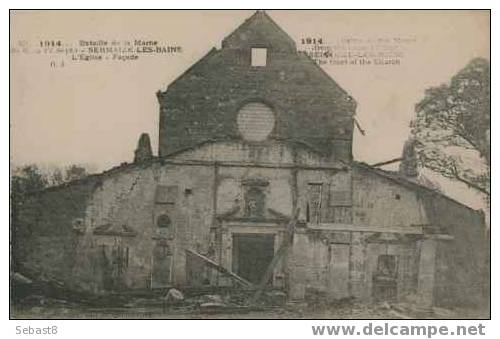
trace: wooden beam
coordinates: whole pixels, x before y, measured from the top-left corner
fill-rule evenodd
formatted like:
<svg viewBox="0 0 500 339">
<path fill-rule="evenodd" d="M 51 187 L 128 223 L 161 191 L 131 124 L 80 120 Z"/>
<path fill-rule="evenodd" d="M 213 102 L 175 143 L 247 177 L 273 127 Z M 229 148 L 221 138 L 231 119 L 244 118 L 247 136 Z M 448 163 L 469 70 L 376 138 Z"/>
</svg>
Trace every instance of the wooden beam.
<svg viewBox="0 0 500 339">
<path fill-rule="evenodd" d="M 391 164 L 397 162 L 399 162 L 403 160 L 403 158 L 400 157 L 396 158 L 389 160 L 373 164 L 369 166 L 375 167 L 379 167 L 385 165 Z"/>
<path fill-rule="evenodd" d="M 215 269 L 216 270 L 221 273 L 228 276 L 239 283 L 247 287 L 253 287 L 253 284 L 247 280 L 241 277 L 227 269 L 223 267 L 209 258 L 192 250 L 188 249 L 187 248 L 186 253 L 186 254 L 191 255 L 201 260 L 208 266 Z"/>
<path fill-rule="evenodd" d="M 355 125 L 363 136 L 367 135 L 366 134 L 365 130 L 363 129 L 362 128 L 357 120 L 357 119 L 354 118 L 354 121 Z"/>
<path fill-rule="evenodd" d="M 298 219 L 300 208 L 297 208 L 294 213 L 292 218 L 289 222 L 285 230 L 285 235 L 282 244 L 274 256 L 267 268 L 257 287 L 256 291 L 251 300 L 251 303 L 255 303 L 259 299 L 267 284 L 271 278 L 273 274 L 275 268 L 280 261 L 285 255 L 291 246 L 293 242 L 293 237 L 296 224 Z"/>
</svg>

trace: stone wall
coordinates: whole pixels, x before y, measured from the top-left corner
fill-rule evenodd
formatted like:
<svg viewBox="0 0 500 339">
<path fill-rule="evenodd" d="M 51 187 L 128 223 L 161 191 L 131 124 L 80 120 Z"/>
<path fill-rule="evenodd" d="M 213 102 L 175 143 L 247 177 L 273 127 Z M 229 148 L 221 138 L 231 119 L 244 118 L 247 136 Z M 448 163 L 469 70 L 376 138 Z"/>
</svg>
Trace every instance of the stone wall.
<svg viewBox="0 0 500 339">
<path fill-rule="evenodd" d="M 262 166 L 271 165 L 277 166 L 281 165 L 288 166 L 294 165 L 309 166 L 330 166 L 334 165 L 339 166 L 339 163 L 332 162 L 326 159 L 313 149 L 307 145 L 296 142 L 268 140 L 257 144 L 249 143 L 239 140 L 233 140 L 231 141 L 207 141 L 197 146 L 169 156 L 168 159 L 182 160 L 213 161 L 231 163 L 249 163 Z"/>
<path fill-rule="evenodd" d="M 18 224 L 11 226 L 18 228 L 17 237 L 18 235 L 19 251 L 18 256 L 20 269 L 29 276 L 42 274 L 46 277 L 51 277 L 64 282 L 73 283 L 72 269 L 76 260 L 75 248 L 78 241 L 78 231 L 85 219 L 86 207 L 98 182 L 92 179 L 88 179 L 57 189 L 48 189 L 44 191 L 32 194 L 23 205 L 22 209 L 19 214 Z"/>
<path fill-rule="evenodd" d="M 337 299 L 352 297 L 367 301 L 374 300 L 374 278 L 378 268 L 378 258 L 382 255 L 390 255 L 395 257 L 396 265 L 395 283 L 396 287 L 396 298 L 401 299 L 409 295 L 416 293 L 418 272 L 418 251 L 417 242 L 411 237 L 403 237 L 396 233 L 337 231 L 331 231 L 326 229 L 313 231 L 304 229 L 298 231 L 295 237 L 293 248 L 288 258 L 289 282 L 289 290 L 291 298 L 302 299 L 308 291 L 313 290 L 324 294 L 330 299 Z"/>
<path fill-rule="evenodd" d="M 421 226 L 427 222 L 425 211 L 419 200 L 416 189 L 411 189 L 372 172 L 356 165 L 353 169 L 353 220 L 354 224 L 378 226 L 379 227 L 399 227 L 397 226 L 411 227 L 411 225 Z"/>
<path fill-rule="evenodd" d="M 154 260 L 155 246 L 164 246 L 172 257 L 170 280 L 175 285 L 186 284 L 185 249 L 193 249 L 205 254 L 208 252 L 210 227 L 212 225 L 213 189 L 214 176 L 212 167 L 188 165 L 183 166 L 168 164 L 155 163 L 144 168 L 135 169 L 104 181 L 100 189 L 96 191 L 89 205 L 88 226 L 87 234 L 100 225 L 111 223 L 115 225 L 125 225 L 135 231 L 137 235 L 127 240 L 129 248 L 129 264 L 125 279 L 126 286 L 130 288 L 149 288 L 154 278 L 152 267 Z M 81 243 L 81 260 L 88 260 L 87 252 L 102 244 L 105 238 L 94 235 L 90 235 L 88 240 Z M 158 228 L 158 220 L 163 214 L 169 217 L 171 224 L 164 235 Z M 164 188 L 168 190 L 168 196 L 165 201 L 158 192 Z M 93 263 L 90 259 L 89 272 Z"/>
<path fill-rule="evenodd" d="M 452 237 L 452 239 L 438 241 L 436 245 L 436 269 L 435 288 L 433 297 L 437 305 L 444 306 L 483 306 L 488 303 L 490 274 L 489 259 L 490 254 L 489 241 L 483 215 L 480 211 L 475 211 L 445 197 L 441 196 L 432 196 L 426 195 L 423 200 L 431 225 Z"/>
<path fill-rule="evenodd" d="M 259 21 L 258 29 L 250 24 L 244 25 L 228 39 L 220 50 L 213 49 L 204 57 L 168 86 L 167 91 L 157 93 L 160 106 L 160 123 L 159 156 L 165 156 L 176 151 L 187 148 L 208 140 L 241 139 L 236 123 L 238 110 L 248 102 L 255 101 L 261 102 L 269 106 L 275 114 L 276 126 L 270 137 L 276 140 L 292 140 L 305 142 L 324 154 L 332 155 L 348 163 L 352 158 L 351 150 L 355 102 L 345 91 L 305 54 L 297 52 L 287 39 L 283 32 L 267 19 Z M 250 61 L 251 47 L 267 47 L 267 65 L 263 67 L 252 67 Z"/>
<path fill-rule="evenodd" d="M 333 300 L 351 296 L 364 300 L 373 300 L 380 289 L 376 280 L 384 255 L 394 263 L 394 290 L 389 289 L 382 293 L 398 298 L 418 293 L 439 305 L 476 303 L 479 295 L 485 292 L 485 267 L 488 251 L 482 215 L 439 194 L 410 183 L 401 183 L 355 165 L 352 170 L 326 161 L 316 153 L 281 142 L 259 145 L 259 152 L 244 144 L 222 142 L 218 144 L 208 144 L 168 158 L 124 166 L 87 179 L 47 190 L 32 197 L 21 214 L 23 263 L 38 269 L 78 287 L 94 291 L 125 288 L 136 289 L 209 283 L 228 286 L 231 282 L 186 259 L 185 249 L 193 249 L 232 270 L 233 234 L 274 234 L 274 252 L 281 246 L 286 225 L 296 207 L 300 208 L 300 223 L 295 235 L 292 249 L 273 275 L 273 285 L 287 288 L 292 299 L 301 299 L 311 291 L 319 291 Z M 323 185 L 320 222 L 306 219 L 310 195 L 310 184 Z M 254 215 L 248 211 L 248 187 L 258 186 L 264 197 L 264 208 Z M 428 237 L 436 237 L 431 251 L 425 242 Z M 311 164 L 293 162 L 299 159 L 309 159 Z M 344 214 L 336 214 L 341 207 Z"/>
</svg>

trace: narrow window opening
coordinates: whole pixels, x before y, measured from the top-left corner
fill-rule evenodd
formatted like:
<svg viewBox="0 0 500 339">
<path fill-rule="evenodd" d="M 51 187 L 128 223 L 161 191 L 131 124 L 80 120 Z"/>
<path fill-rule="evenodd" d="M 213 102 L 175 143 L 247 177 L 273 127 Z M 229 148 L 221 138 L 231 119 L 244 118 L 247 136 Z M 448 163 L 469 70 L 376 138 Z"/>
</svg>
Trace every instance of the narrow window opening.
<svg viewBox="0 0 500 339">
<path fill-rule="evenodd" d="M 322 194 L 322 183 L 308 183 L 308 193 L 307 212 L 308 216 L 305 217 L 311 222 L 317 224 L 321 223 L 321 216 Z"/>
<path fill-rule="evenodd" d="M 377 275 L 380 276 L 388 278 L 395 278 L 397 273 L 396 258 L 394 255 L 379 255 L 378 257 L 377 268 Z"/>
<path fill-rule="evenodd" d="M 375 273 L 373 276 L 373 289 L 372 291 L 374 299 L 378 301 L 387 300 L 396 300 L 398 292 L 397 289 L 397 260 L 395 255 L 379 255 L 377 261 L 377 268 Z"/>
<path fill-rule="evenodd" d="M 245 202 L 245 213 L 247 217 L 264 217 L 265 201 L 265 194 L 262 187 L 258 186 L 253 186 L 249 185 L 246 189 Z"/>
<path fill-rule="evenodd" d="M 160 215 L 157 220 L 157 227 L 159 228 L 166 229 L 170 228 L 171 224 L 171 219 L 166 215 Z"/>
<path fill-rule="evenodd" d="M 265 67 L 267 64 L 267 49 L 265 48 L 252 48 L 251 51 L 251 66 L 254 67 Z"/>
</svg>

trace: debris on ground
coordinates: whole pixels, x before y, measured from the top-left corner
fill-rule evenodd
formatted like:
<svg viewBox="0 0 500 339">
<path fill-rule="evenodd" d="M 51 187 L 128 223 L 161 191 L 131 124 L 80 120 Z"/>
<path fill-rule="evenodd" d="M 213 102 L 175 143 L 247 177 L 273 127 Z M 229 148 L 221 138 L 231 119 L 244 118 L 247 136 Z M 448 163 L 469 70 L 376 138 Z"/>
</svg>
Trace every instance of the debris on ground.
<svg viewBox="0 0 500 339">
<path fill-rule="evenodd" d="M 184 299 L 184 295 L 181 291 L 177 290 L 179 289 L 171 288 L 167 293 L 164 298 L 165 301 L 171 303 L 176 304 L 181 303 Z"/>
<path fill-rule="evenodd" d="M 263 298 L 266 302 L 266 304 L 277 306 L 284 305 L 286 302 L 287 296 L 285 292 L 278 290 L 273 290 L 275 291 L 270 291 L 266 292 L 264 298 Z"/>
<path fill-rule="evenodd" d="M 211 302 L 206 302 L 208 303 L 204 303 L 200 304 L 200 308 L 203 310 L 218 308 L 222 308 L 227 306 L 227 305 L 223 303 Z"/>
<path fill-rule="evenodd" d="M 207 303 L 222 304 L 224 303 L 222 297 L 219 295 L 216 294 L 212 295 L 204 295 L 201 297 L 202 301 L 202 303 Z"/>
<path fill-rule="evenodd" d="M 212 295 L 208 294 L 210 295 L 204 295 L 200 298 L 200 302 L 199 307 L 203 310 L 211 310 L 221 308 L 228 306 L 223 300 L 223 299 L 220 295 L 216 295 L 216 294 Z"/>
<path fill-rule="evenodd" d="M 14 283 L 25 284 L 32 284 L 33 282 L 32 280 L 21 274 L 17 272 L 15 272 L 12 276 Z"/>
<path fill-rule="evenodd" d="M 425 307 L 416 302 L 404 301 L 386 301 L 369 303 L 363 302 L 351 297 L 333 300 L 320 291 L 311 289 L 307 291 L 307 298 L 299 302 L 290 302 L 285 291 L 278 289 L 268 289 L 263 292 L 257 303 L 251 302 L 254 291 L 250 289 L 235 288 L 207 287 L 181 289 L 177 288 L 129 291 L 118 291 L 95 295 L 69 294 L 66 289 L 60 289 L 51 284 L 41 284 L 35 281 L 27 294 L 20 294 L 12 308 L 12 318 L 99 318 L 106 319 L 119 317 L 168 319 L 175 318 L 208 318 L 297 319 L 420 319 L 481 318 L 485 311 L 477 310 L 449 309 L 437 307 Z"/>
</svg>

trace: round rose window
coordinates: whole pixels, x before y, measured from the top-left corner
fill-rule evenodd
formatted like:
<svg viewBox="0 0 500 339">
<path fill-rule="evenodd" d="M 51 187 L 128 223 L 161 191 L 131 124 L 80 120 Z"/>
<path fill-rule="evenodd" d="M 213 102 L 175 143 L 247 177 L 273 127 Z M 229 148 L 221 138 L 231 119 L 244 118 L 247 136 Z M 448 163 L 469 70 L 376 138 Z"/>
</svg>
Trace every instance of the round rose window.
<svg viewBox="0 0 500 339">
<path fill-rule="evenodd" d="M 274 114 L 268 106 L 262 103 L 254 102 L 243 106 L 238 113 L 237 120 L 237 124 L 239 131 L 244 139 L 248 141 L 252 141 L 256 142 L 265 140 L 273 130 L 275 122 Z"/>
</svg>

